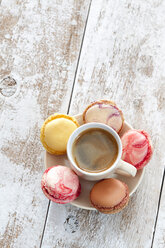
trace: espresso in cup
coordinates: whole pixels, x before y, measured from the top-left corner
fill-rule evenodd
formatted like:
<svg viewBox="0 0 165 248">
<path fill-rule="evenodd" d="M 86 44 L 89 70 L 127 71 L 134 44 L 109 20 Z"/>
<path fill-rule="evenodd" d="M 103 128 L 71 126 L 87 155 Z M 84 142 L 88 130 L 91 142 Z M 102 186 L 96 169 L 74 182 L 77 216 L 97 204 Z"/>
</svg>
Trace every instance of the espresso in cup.
<svg viewBox="0 0 165 248">
<path fill-rule="evenodd" d="M 87 171 L 85 172 L 95 173 L 104 171 L 110 168 L 114 163 L 118 156 L 118 145 L 116 140 L 112 134 L 100 128 L 92 128 L 86 130 L 79 135 L 75 140 L 72 147 L 72 155 L 75 162 L 78 167 L 82 170 Z"/>
</svg>

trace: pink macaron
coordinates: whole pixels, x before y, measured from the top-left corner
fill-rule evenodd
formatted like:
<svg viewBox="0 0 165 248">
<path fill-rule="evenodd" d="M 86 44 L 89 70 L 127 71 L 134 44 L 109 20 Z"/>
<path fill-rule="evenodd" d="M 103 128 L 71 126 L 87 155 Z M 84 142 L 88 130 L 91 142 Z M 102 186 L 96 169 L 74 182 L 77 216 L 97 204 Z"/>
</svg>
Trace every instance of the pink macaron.
<svg viewBox="0 0 165 248">
<path fill-rule="evenodd" d="M 143 130 L 130 130 L 124 134 L 121 139 L 122 143 L 123 150 L 122 151 L 122 159 L 127 162 L 133 165 L 138 169 L 142 169 L 149 161 L 150 160 L 153 153 L 153 150 L 150 138 L 148 134 L 148 133 Z"/>
<path fill-rule="evenodd" d="M 79 195 L 81 191 L 81 187 L 78 176 L 76 175 L 74 171 L 67 167 L 59 165 L 56 165 L 45 170 L 41 182 L 41 187 L 43 191 L 43 192 L 48 199 L 56 203 L 65 204 L 70 202 L 76 199 Z"/>
</svg>

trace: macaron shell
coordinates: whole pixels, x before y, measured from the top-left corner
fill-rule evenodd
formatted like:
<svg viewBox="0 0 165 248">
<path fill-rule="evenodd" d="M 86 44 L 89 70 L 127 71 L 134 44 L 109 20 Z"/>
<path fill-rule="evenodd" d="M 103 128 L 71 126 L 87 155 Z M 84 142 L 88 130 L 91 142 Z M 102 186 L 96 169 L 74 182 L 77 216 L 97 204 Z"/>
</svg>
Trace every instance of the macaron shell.
<svg viewBox="0 0 165 248">
<path fill-rule="evenodd" d="M 148 163 L 152 156 L 153 152 L 153 150 L 150 138 L 148 134 L 148 133 L 143 130 L 130 130 L 123 135 L 121 139 L 123 148 L 122 155 L 122 159 L 127 162 L 133 165 L 138 169 L 142 169 Z"/>
<path fill-rule="evenodd" d="M 71 134 L 77 127 L 77 125 L 72 121 L 62 117 L 51 121 L 45 126 L 45 140 L 46 144 L 54 150 L 58 149 L 59 152 L 65 151 L 66 150 L 67 142 Z"/>
<path fill-rule="evenodd" d="M 59 155 L 64 154 L 66 153 L 66 149 L 67 143 L 69 138 L 72 133 L 79 125 L 76 119 L 73 117 L 67 115 L 59 114 L 55 114 L 50 116 L 45 120 L 45 121 L 41 129 L 40 139 L 44 147 L 49 153 Z"/>
<path fill-rule="evenodd" d="M 124 120 L 123 115 L 121 110 L 119 110 L 115 103 L 111 101 L 105 100 L 102 100 L 94 102 L 88 106 L 85 110 L 83 114 L 83 119 L 85 123 L 94 122 L 98 122 L 103 123 L 111 127 L 117 132 L 119 133 L 122 128 Z"/>
<path fill-rule="evenodd" d="M 73 196 L 68 197 L 65 199 L 59 199 L 54 197 L 49 194 L 48 193 L 44 187 L 42 187 L 43 192 L 48 199 L 56 203 L 63 204 L 69 203 L 73 201 L 80 195 L 81 190 L 81 186 L 80 184 L 76 194 L 72 195 Z"/>
<path fill-rule="evenodd" d="M 74 171 L 67 167 L 58 165 L 48 168 L 44 173 L 41 182 L 41 187 L 46 197 L 51 200 L 57 203 L 61 203 L 62 204 L 70 202 L 77 198 L 79 196 L 81 189 L 81 185 L 80 185 L 78 176 L 76 175 Z"/>
<path fill-rule="evenodd" d="M 119 204 L 112 208 L 101 208 L 101 206 L 98 210 L 103 213 L 106 214 L 114 214 L 119 212 L 125 208 L 128 204 L 129 200 L 129 193 L 127 188 L 126 192 L 126 196 L 125 197 Z M 127 186 L 126 183 L 125 185 Z"/>
<path fill-rule="evenodd" d="M 116 179 L 112 178 L 108 179 L 105 179 L 95 184 L 91 191 L 90 196 L 91 202 L 94 207 L 100 211 L 100 212 L 109 214 L 112 213 L 116 213 L 120 211 L 128 204 L 129 198 L 129 193 L 128 186 L 124 183 Z"/>
</svg>

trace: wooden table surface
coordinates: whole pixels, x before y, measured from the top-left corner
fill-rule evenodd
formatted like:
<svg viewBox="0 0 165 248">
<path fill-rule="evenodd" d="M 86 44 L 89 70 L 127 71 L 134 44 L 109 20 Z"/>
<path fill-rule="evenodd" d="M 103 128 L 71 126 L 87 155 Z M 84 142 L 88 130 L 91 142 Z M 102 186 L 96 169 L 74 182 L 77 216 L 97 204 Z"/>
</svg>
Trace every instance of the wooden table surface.
<svg viewBox="0 0 165 248">
<path fill-rule="evenodd" d="M 165 248 L 165 184 L 164 180 L 165 156 L 165 45 L 165 1 L 159 0 L 84 0 L 0 0 L 0 7 L 0 248 L 58 248 L 105 248 Z M 98 99 L 112 99 L 122 109 L 126 120 L 131 123 L 134 128 L 146 130 L 151 136 L 154 148 L 153 158 L 146 168 L 145 174 L 141 185 L 131 199 L 128 206 L 120 213 L 113 215 L 106 215 L 93 211 L 82 210 L 70 205 L 59 205 L 48 201 L 44 196 L 39 185 L 44 170 L 43 157 L 44 151 L 39 138 L 41 125 L 48 116 L 56 112 L 68 113 L 72 115 L 82 112 L 89 103 Z"/>
</svg>

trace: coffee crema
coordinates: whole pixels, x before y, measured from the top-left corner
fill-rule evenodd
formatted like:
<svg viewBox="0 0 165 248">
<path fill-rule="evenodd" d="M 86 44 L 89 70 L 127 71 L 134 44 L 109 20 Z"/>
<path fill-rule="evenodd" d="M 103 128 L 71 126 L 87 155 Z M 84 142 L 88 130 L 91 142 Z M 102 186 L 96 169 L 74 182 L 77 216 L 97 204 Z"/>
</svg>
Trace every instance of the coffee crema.
<svg viewBox="0 0 165 248">
<path fill-rule="evenodd" d="M 108 132 L 108 131 L 98 128 L 92 128 L 83 132 L 78 136 L 73 145 L 72 150 L 72 154 L 75 162 L 79 168 L 83 170 L 91 173 L 95 173 L 100 172 L 106 170 L 111 167 L 117 158 L 118 154 L 118 146 L 117 142 L 113 136 L 113 135 Z"/>
</svg>

